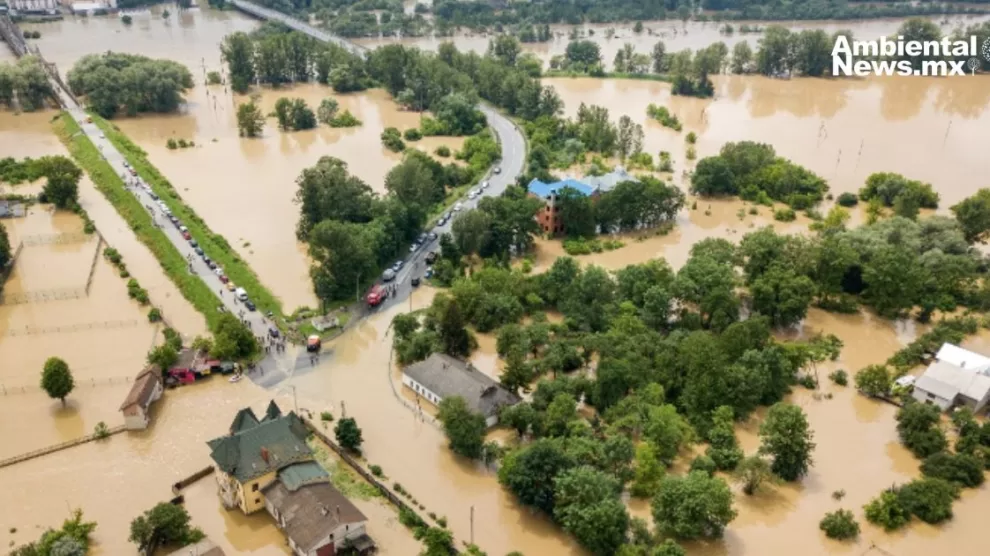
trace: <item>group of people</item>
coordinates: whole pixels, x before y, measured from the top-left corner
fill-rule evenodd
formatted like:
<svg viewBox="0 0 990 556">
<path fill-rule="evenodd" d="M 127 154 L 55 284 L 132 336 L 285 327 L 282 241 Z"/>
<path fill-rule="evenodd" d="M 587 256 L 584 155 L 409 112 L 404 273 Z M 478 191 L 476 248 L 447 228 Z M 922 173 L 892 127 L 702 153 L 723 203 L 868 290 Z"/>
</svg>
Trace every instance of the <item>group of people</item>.
<svg viewBox="0 0 990 556">
<path fill-rule="evenodd" d="M 283 339 L 272 338 L 265 336 L 259 336 L 257 339 L 260 345 L 264 347 L 266 353 L 271 353 L 272 348 L 274 348 L 276 353 L 284 353 L 286 349 L 285 342 Z"/>
</svg>

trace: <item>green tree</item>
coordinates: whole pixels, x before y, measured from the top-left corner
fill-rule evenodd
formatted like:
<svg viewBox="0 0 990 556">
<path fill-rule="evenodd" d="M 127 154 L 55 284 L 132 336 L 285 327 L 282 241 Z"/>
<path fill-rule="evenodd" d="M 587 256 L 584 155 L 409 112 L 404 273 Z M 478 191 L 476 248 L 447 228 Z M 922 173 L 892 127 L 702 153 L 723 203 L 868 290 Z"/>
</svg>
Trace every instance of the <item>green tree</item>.
<svg viewBox="0 0 990 556">
<path fill-rule="evenodd" d="M 457 302 L 452 300 L 447 305 L 439 324 L 439 332 L 441 345 L 444 353 L 454 356 L 466 356 L 470 354 L 472 341 L 469 333 L 465 327 L 465 323 Z"/>
<path fill-rule="evenodd" d="M 469 409 L 464 399 L 458 396 L 445 397 L 440 403 L 438 415 L 448 439 L 451 450 L 460 455 L 476 460 L 481 455 L 486 427 L 485 418 Z"/>
<path fill-rule="evenodd" d="M 890 489 L 885 491 L 864 506 L 865 513 L 867 520 L 874 524 L 882 527 L 887 531 L 892 531 L 904 526 L 910 521 L 911 515 L 910 511 L 903 506 L 896 489 Z"/>
<path fill-rule="evenodd" d="M 529 402 L 522 402 L 517 404 L 502 408 L 500 416 L 500 423 L 514 429 L 521 437 L 528 433 L 537 422 L 540 416 Z"/>
<path fill-rule="evenodd" d="M 256 337 L 237 317 L 229 313 L 224 313 L 219 317 L 214 334 L 214 344 L 210 354 L 221 360 L 241 360 L 246 359 L 257 353 L 260 349 Z"/>
<path fill-rule="evenodd" d="M 921 473 L 927 477 L 943 479 L 960 486 L 974 488 L 982 485 L 985 479 L 983 462 L 978 457 L 968 454 L 952 454 L 945 452 L 938 452 L 925 458 L 921 466 Z"/>
<path fill-rule="evenodd" d="M 642 125 L 634 123 L 629 116 L 623 115 L 619 120 L 617 131 L 616 147 L 621 160 L 625 160 L 629 156 L 637 153 L 642 152 L 643 139 L 644 135 Z"/>
<path fill-rule="evenodd" d="M 337 421 L 334 429 L 336 440 L 341 447 L 354 452 L 360 452 L 360 447 L 363 441 L 361 429 L 358 426 L 354 418 L 344 417 Z"/>
<path fill-rule="evenodd" d="M 524 351 L 512 350 L 506 359 L 505 369 L 500 376 L 500 383 L 512 392 L 517 392 L 521 388 L 527 388 L 534 377 L 534 372 L 532 366 L 526 359 Z"/>
<path fill-rule="evenodd" d="M 652 502 L 652 513 L 658 532 L 678 539 L 689 540 L 704 538 L 720 538 L 727 524 L 736 517 L 737 513 L 732 507 L 732 494 L 728 486 L 721 478 L 709 477 L 705 472 L 693 471 L 685 477 L 667 476 L 661 481 L 659 490 Z"/>
<path fill-rule="evenodd" d="M 629 522 L 628 512 L 618 497 L 621 488 L 619 482 L 610 475 L 588 466 L 582 466 L 564 471 L 554 479 L 555 489 L 554 494 L 555 498 L 554 517 L 566 531 L 574 535 L 578 542 L 593 554 L 605 556 L 614 554 L 625 541 Z"/>
<path fill-rule="evenodd" d="M 237 111 L 237 123 L 240 136 L 252 138 L 260 136 L 264 127 L 264 117 L 261 111 L 253 100 L 239 105 Z"/>
<path fill-rule="evenodd" d="M 66 362 L 59 358 L 55 357 L 49 357 L 44 364 L 41 380 L 41 388 L 53 399 L 59 399 L 64 407 L 65 405 L 65 398 L 74 390 L 74 379 Z"/>
<path fill-rule="evenodd" d="M 795 42 L 794 51 L 794 68 L 806 76 L 820 77 L 826 74 L 831 67 L 832 59 L 832 48 L 834 43 L 829 35 L 820 30 L 804 30 L 792 37 Z"/>
<path fill-rule="evenodd" d="M 82 175 L 82 170 L 71 160 L 63 156 L 46 156 L 37 161 L 42 175 L 46 176 L 47 180 L 42 192 L 43 197 L 58 208 L 63 209 L 71 207 L 77 203 L 78 195 L 78 182 Z"/>
<path fill-rule="evenodd" d="M 897 496 L 901 506 L 911 514 L 928 523 L 936 524 L 952 518 L 952 504 L 958 496 L 958 487 L 947 481 L 936 478 L 926 478 L 914 480 L 898 488 Z"/>
<path fill-rule="evenodd" d="M 791 31 L 781 25 L 771 25 L 766 28 L 762 37 L 759 41 L 759 46 L 756 57 L 756 67 L 758 72 L 764 75 L 773 76 L 783 74 L 789 74 L 794 64 L 795 52 L 795 41 Z"/>
<path fill-rule="evenodd" d="M 830 512 L 826 514 L 819 524 L 819 528 L 824 531 L 827 537 L 838 540 L 854 539 L 859 535 L 860 527 L 851 511 L 841 509 L 834 512 Z"/>
<path fill-rule="evenodd" d="M 802 409 L 795 405 L 779 402 L 770 408 L 764 421 L 761 425 L 759 433 L 761 440 L 760 452 L 772 456 L 771 470 L 786 481 L 794 481 L 805 475 L 813 462 L 812 453 L 814 449 L 813 434 Z"/>
<path fill-rule="evenodd" d="M 665 73 L 668 68 L 666 50 L 665 44 L 661 41 L 657 41 L 651 51 L 652 69 L 653 72 L 658 74 Z"/>
<path fill-rule="evenodd" d="M 762 314 L 769 316 L 774 324 L 779 327 L 788 327 L 804 319 L 815 292 L 815 284 L 806 276 L 797 274 L 792 268 L 788 268 L 781 265 L 774 265 L 769 270 L 754 281 L 751 286 L 751 292 L 753 296 L 753 309 Z"/>
<path fill-rule="evenodd" d="M 932 405 L 919 403 L 908 403 L 899 410 L 896 417 L 898 434 L 902 443 L 919 458 L 924 458 L 942 451 L 947 447 L 947 443 L 944 432 L 939 428 L 940 416 L 938 408 Z"/>
<path fill-rule="evenodd" d="M 730 70 L 735 74 L 746 74 L 752 72 L 753 58 L 753 52 L 748 42 L 742 40 L 733 47 Z"/>
<path fill-rule="evenodd" d="M 755 455 L 741 459 L 735 468 L 733 477 L 736 482 L 742 484 L 743 492 L 749 495 L 755 494 L 763 484 L 774 481 L 775 477 L 771 468 L 771 464 L 766 460 L 758 455 Z"/>
<path fill-rule="evenodd" d="M 285 131 L 292 130 L 293 128 L 292 109 L 293 111 L 292 102 L 288 97 L 281 97 L 276 101 L 272 115 L 277 119 L 279 128 Z"/>
<path fill-rule="evenodd" d="M 876 397 L 880 397 L 888 395 L 893 384 L 893 381 L 888 368 L 884 365 L 870 365 L 855 374 L 855 384 L 857 389 L 867 396 Z"/>
<path fill-rule="evenodd" d="M 984 188 L 950 208 L 963 230 L 967 241 L 971 243 L 984 240 L 988 231 L 990 231 L 990 189 Z"/>
<path fill-rule="evenodd" d="M 326 98 L 321 101 L 317 111 L 317 116 L 320 123 L 329 125 L 335 117 L 339 109 L 339 104 L 337 100 L 333 98 Z"/>
<path fill-rule="evenodd" d="M 162 502 L 131 521 L 129 540 L 137 545 L 142 549 L 156 544 L 161 545 L 176 545 L 181 546 L 203 539 L 203 533 L 197 529 L 190 527 L 190 516 L 184 507 L 167 502 Z"/>
<path fill-rule="evenodd" d="M 735 183 L 735 177 L 729 164 L 720 155 L 701 159 L 691 177 L 691 193 L 702 196 L 718 196 L 733 195 L 739 192 Z"/>
<path fill-rule="evenodd" d="M 178 359 L 178 354 L 174 347 L 168 344 L 163 344 L 152 349 L 147 356 L 148 364 L 157 365 L 164 373 L 175 364 Z"/>
<path fill-rule="evenodd" d="M 4 269 L 10 263 L 12 255 L 9 238 L 6 230 L 4 226 L 0 223 L 0 269 Z"/>
<path fill-rule="evenodd" d="M 454 240 L 461 253 L 465 255 L 472 255 L 480 252 L 490 243 L 492 223 L 490 214 L 480 210 L 470 210 L 453 221 L 451 228 Z"/>
<path fill-rule="evenodd" d="M 177 111 L 183 102 L 183 93 L 194 86 L 192 75 L 185 66 L 170 60 L 156 60 L 137 55 L 108 52 L 104 54 L 93 54 L 82 57 L 67 74 L 68 85 L 76 95 L 84 96 L 89 107 L 105 118 L 111 118 L 122 112 L 130 117 L 145 112 L 168 113 Z"/>
<path fill-rule="evenodd" d="M 594 207 L 590 198 L 573 188 L 565 187 L 558 191 L 555 204 L 562 222 L 564 222 L 566 227 L 565 231 L 568 236 L 575 237 L 594 237 L 596 229 Z"/>
<path fill-rule="evenodd" d="M 500 483 L 517 497 L 523 504 L 532 506 L 552 515 L 555 505 L 555 490 L 554 479 L 568 469 L 574 467 L 575 462 L 564 450 L 559 439 L 539 439 L 507 455 L 504 459 L 498 473 Z"/>
</svg>

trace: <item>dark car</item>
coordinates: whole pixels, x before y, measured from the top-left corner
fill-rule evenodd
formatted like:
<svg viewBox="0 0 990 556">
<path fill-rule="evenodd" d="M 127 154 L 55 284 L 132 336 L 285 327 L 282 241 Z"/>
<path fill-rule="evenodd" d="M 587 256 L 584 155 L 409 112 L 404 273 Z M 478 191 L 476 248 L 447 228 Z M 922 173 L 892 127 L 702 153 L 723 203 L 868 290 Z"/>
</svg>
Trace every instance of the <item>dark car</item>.
<svg viewBox="0 0 990 556">
<path fill-rule="evenodd" d="M 191 247 L 196 248 L 198 248 L 198 244 L 196 240 L 190 239 L 189 242 Z"/>
<path fill-rule="evenodd" d="M 179 221 L 178 218 L 173 215 L 169 215 L 169 220 L 175 225 L 177 225 L 178 221 Z"/>
<path fill-rule="evenodd" d="M 149 195 L 153 200 L 158 201 L 159 199 L 159 197 L 154 193 L 149 193 Z"/>
<path fill-rule="evenodd" d="M 430 252 L 426 255 L 425 259 L 427 263 L 427 264 L 431 264 L 435 262 L 437 258 L 437 253 L 435 252 Z"/>
<path fill-rule="evenodd" d="M 417 287 L 419 286 L 421 281 L 419 277 L 414 277 L 411 279 L 411 283 L 412 287 Z"/>
<path fill-rule="evenodd" d="M 217 267 L 216 263 L 214 261 L 210 260 L 206 262 L 208 266 L 211 270 L 215 270 Z"/>
<path fill-rule="evenodd" d="M 435 232 L 432 231 L 428 233 L 427 236 L 430 241 L 436 240 L 438 236 L 439 235 Z"/>
<path fill-rule="evenodd" d="M 202 249 L 198 247 L 195 247 L 194 250 L 195 253 L 200 256 L 204 256 L 204 253 Z"/>
<path fill-rule="evenodd" d="M 426 242 L 428 238 L 428 236 L 426 233 L 422 233 L 418 238 L 416 241 L 417 243 L 422 244 Z"/>
<path fill-rule="evenodd" d="M 274 327 L 270 327 L 268 331 L 269 335 L 273 338 L 279 338 L 280 334 L 280 333 L 278 329 Z"/>
<path fill-rule="evenodd" d="M 244 304 L 247 309 L 252 312 L 256 310 L 256 306 L 255 305 L 252 301 L 248 300 L 244 301 Z"/>
</svg>

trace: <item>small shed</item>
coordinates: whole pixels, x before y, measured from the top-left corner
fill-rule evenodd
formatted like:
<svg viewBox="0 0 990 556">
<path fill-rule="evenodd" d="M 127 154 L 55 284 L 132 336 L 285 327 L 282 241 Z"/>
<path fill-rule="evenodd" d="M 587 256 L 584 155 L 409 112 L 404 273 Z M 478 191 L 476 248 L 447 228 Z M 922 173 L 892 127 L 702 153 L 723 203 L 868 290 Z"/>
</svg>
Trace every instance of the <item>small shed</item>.
<svg viewBox="0 0 990 556">
<path fill-rule="evenodd" d="M 156 364 L 147 367 L 136 377 L 131 389 L 120 408 L 125 420 L 125 427 L 129 430 L 142 430 L 148 427 L 149 421 L 149 410 L 151 405 L 161 397 L 163 390 L 161 369 Z"/>
</svg>

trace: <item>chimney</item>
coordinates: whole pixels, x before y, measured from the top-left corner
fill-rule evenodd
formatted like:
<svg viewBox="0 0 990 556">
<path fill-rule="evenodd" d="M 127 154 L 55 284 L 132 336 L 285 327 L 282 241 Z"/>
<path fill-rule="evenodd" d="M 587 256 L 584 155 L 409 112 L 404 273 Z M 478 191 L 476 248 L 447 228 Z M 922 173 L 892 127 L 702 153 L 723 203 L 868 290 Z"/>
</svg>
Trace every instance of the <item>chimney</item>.
<svg viewBox="0 0 990 556">
<path fill-rule="evenodd" d="M 269 452 L 266 447 L 262 447 L 260 453 L 263 460 L 264 460 L 266 464 L 269 463 Z"/>
</svg>

